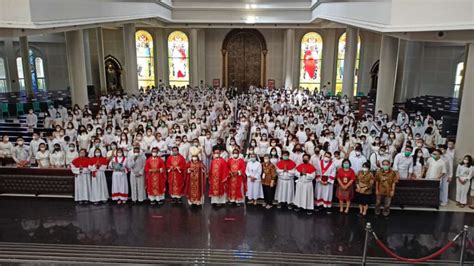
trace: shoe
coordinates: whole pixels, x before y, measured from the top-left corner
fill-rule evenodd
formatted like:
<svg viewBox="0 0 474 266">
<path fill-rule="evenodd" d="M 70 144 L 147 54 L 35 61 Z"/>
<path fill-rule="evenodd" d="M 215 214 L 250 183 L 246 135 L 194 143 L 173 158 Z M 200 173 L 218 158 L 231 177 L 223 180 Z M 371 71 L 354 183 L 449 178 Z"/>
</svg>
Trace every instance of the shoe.
<svg viewBox="0 0 474 266">
<path fill-rule="evenodd" d="M 459 207 L 461 208 L 465 208 L 467 206 L 464 204 L 460 204 Z"/>
<path fill-rule="evenodd" d="M 312 215 L 314 213 L 310 211 L 309 211 L 305 213 L 308 215 Z"/>
<path fill-rule="evenodd" d="M 286 207 L 290 210 L 292 210 L 294 208 L 290 205 L 289 205 Z"/>
<path fill-rule="evenodd" d="M 267 209 L 271 209 L 273 207 L 270 205 L 266 205 L 265 208 Z"/>
<path fill-rule="evenodd" d="M 474 209 L 474 205 L 470 205 L 469 207 L 470 209 Z"/>
<path fill-rule="evenodd" d="M 332 211 L 329 209 L 327 209 L 326 212 L 326 214 L 332 214 Z"/>
<path fill-rule="evenodd" d="M 277 209 L 281 209 L 282 206 L 279 204 L 277 205 Z M 470 207 L 473 208 L 474 210 L 474 207 Z"/>
<path fill-rule="evenodd" d="M 156 203 L 156 201 L 151 201 L 151 205 L 155 205 Z"/>
<path fill-rule="evenodd" d="M 294 210 L 295 212 L 299 212 L 300 210 L 300 208 L 295 208 Z"/>
</svg>

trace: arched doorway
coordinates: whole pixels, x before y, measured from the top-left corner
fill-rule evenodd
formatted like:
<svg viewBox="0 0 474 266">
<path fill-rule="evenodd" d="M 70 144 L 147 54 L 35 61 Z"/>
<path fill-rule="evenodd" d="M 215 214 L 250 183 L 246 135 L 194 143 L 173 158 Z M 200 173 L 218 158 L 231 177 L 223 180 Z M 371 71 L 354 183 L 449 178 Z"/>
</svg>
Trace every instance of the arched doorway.
<svg viewBox="0 0 474 266">
<path fill-rule="evenodd" d="M 106 83 L 107 89 L 107 93 L 115 94 L 118 93 L 122 93 L 121 76 L 122 70 L 122 66 L 118 60 L 114 57 L 110 55 L 109 55 L 107 56 L 106 56 L 104 61 L 105 67 Z"/>
<path fill-rule="evenodd" d="M 223 43 L 222 49 L 223 59 L 223 84 L 227 87 L 234 86 L 240 89 L 248 89 L 250 85 L 260 86 L 265 84 L 266 75 L 265 74 L 266 65 L 265 65 L 267 49 L 265 40 L 263 36 L 258 30 L 252 29 L 235 29 L 228 33 Z"/>
<path fill-rule="evenodd" d="M 373 65 L 370 71 L 371 81 L 370 91 L 369 93 L 371 97 L 375 97 L 377 89 L 378 78 L 379 68 L 379 64 L 380 60 L 377 60 Z"/>
</svg>

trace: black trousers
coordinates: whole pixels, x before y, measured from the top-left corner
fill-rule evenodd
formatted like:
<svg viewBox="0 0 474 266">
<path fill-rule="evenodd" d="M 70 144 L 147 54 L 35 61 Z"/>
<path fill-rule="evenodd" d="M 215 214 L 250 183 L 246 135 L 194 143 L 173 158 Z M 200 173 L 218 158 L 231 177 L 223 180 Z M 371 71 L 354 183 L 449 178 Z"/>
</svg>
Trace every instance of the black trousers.
<svg viewBox="0 0 474 266">
<path fill-rule="evenodd" d="M 275 186 L 273 187 L 268 186 L 264 185 L 263 186 L 264 200 L 266 204 L 273 204 L 273 202 L 275 194 Z"/>
</svg>

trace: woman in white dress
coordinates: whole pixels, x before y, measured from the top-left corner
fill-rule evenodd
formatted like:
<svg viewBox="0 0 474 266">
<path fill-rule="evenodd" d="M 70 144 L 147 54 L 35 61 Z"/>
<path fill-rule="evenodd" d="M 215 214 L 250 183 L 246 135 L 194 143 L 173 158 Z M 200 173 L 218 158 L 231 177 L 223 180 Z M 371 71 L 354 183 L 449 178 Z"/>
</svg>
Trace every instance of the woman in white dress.
<svg viewBox="0 0 474 266">
<path fill-rule="evenodd" d="M 50 154 L 46 146 L 48 146 L 44 143 L 41 143 L 39 146 L 39 150 L 36 155 L 36 160 L 39 168 L 49 168 L 50 166 Z"/>
<path fill-rule="evenodd" d="M 117 150 L 116 156 L 112 158 L 109 164 L 109 168 L 113 170 L 112 179 L 112 200 L 117 202 L 119 205 L 123 203 L 125 204 L 128 199 L 128 183 L 127 176 L 128 170 L 126 166 L 128 161 L 124 155 L 123 149 L 119 148 Z"/>
<path fill-rule="evenodd" d="M 64 152 L 63 152 L 60 144 L 56 143 L 53 147 L 54 147 L 52 152 L 49 157 L 50 161 L 50 164 L 52 168 L 64 168 L 65 164 L 65 156 Z"/>
<path fill-rule="evenodd" d="M 472 161 L 472 157 L 470 155 L 466 155 L 463 160 L 458 166 L 456 172 L 456 199 L 457 205 L 463 208 L 466 206 L 469 192 L 470 188 L 470 184 L 473 173 Z"/>
<path fill-rule="evenodd" d="M 65 153 L 65 164 L 67 168 L 71 167 L 71 164 L 74 159 L 80 156 L 79 155 L 79 154 L 74 143 L 70 143 L 68 147 L 68 149 Z"/>
<path fill-rule="evenodd" d="M 252 154 L 249 156 L 249 160 L 246 166 L 247 186 L 247 191 L 246 195 L 248 199 L 250 204 L 256 205 L 259 198 L 263 198 L 263 190 L 261 182 L 262 168 L 261 163 L 257 161 L 257 157 L 256 154 Z"/>
</svg>

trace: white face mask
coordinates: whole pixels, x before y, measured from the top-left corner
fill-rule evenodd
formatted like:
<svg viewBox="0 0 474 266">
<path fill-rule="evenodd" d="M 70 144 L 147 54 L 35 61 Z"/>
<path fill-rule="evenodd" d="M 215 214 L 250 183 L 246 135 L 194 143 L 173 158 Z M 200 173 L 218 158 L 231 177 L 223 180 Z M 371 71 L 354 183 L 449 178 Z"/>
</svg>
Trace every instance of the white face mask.
<svg viewBox="0 0 474 266">
<path fill-rule="evenodd" d="M 467 160 L 463 160 L 464 165 L 465 164 L 468 164 L 470 162 Z"/>
<path fill-rule="evenodd" d="M 102 153 L 99 152 L 95 153 L 96 158 L 97 157 L 100 157 L 102 155 L 100 154 Z"/>
<path fill-rule="evenodd" d="M 328 162 L 332 159 L 325 157 L 323 158 L 324 162 Z"/>
<path fill-rule="evenodd" d="M 153 152 L 152 155 L 154 157 L 158 156 L 157 155 L 157 152 Z"/>
<path fill-rule="evenodd" d="M 233 158 L 237 159 L 238 157 L 239 159 L 239 154 L 233 154 Z"/>
<path fill-rule="evenodd" d="M 369 171 L 369 169 L 365 167 L 361 169 L 364 173 L 365 172 Z"/>
</svg>

